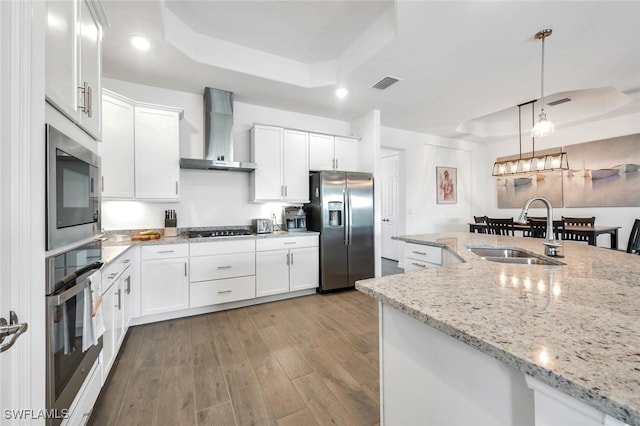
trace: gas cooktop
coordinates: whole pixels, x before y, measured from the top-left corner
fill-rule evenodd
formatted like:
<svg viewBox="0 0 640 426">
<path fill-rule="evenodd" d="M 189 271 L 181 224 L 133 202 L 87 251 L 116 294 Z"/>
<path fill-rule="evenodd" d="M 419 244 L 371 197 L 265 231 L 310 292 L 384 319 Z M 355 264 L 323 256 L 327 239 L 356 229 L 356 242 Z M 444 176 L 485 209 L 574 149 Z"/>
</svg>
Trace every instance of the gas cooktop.
<svg viewBox="0 0 640 426">
<path fill-rule="evenodd" d="M 191 238 L 223 237 L 232 236 L 252 235 L 251 231 L 245 228 L 231 228 L 227 229 L 218 229 L 198 230 L 194 230 L 188 231 L 188 237 Z"/>
</svg>

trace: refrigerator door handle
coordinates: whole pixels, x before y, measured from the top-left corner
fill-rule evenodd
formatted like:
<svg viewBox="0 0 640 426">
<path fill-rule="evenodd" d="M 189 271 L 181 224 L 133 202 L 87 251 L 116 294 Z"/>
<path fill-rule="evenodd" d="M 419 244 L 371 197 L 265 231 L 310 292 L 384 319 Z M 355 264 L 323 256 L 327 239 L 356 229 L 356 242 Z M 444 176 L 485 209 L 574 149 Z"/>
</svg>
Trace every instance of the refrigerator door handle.
<svg viewBox="0 0 640 426">
<path fill-rule="evenodd" d="M 344 224 L 343 222 L 344 230 L 344 244 L 345 246 L 349 244 L 349 238 L 348 215 L 349 211 L 348 210 L 348 198 L 347 189 L 343 190 L 343 200 L 344 220 Z"/>
<path fill-rule="evenodd" d="M 352 207 L 351 192 L 348 188 L 347 193 L 347 208 L 348 212 L 347 219 L 347 224 L 348 230 L 347 234 L 348 236 L 347 241 L 347 245 L 351 245 L 352 239 Z"/>
</svg>

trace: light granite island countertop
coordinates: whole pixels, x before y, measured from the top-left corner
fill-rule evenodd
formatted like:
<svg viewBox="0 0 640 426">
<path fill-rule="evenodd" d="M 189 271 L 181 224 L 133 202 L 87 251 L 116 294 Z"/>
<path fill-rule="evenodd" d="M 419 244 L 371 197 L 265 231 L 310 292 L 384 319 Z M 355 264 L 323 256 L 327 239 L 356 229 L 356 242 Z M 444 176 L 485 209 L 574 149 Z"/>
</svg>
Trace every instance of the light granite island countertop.
<svg viewBox="0 0 640 426">
<path fill-rule="evenodd" d="M 466 246 L 489 246 L 518 247 L 540 255 L 544 253 L 541 239 L 497 236 L 464 232 L 405 236 L 396 239 L 409 243 L 443 248 L 456 263 L 440 267 L 356 282 L 356 289 L 381 301 L 381 362 L 383 366 L 381 381 L 383 419 L 392 424 L 388 416 L 398 412 L 385 400 L 396 401 L 389 390 L 411 366 L 431 363 L 434 357 L 458 359 L 449 352 L 432 355 L 433 348 L 448 345 L 465 353 L 461 358 L 473 364 L 475 354 L 484 360 L 478 365 L 466 364 L 450 370 L 450 379 L 446 364 L 438 364 L 423 375 L 409 371 L 406 378 L 410 385 L 422 376 L 434 381 L 455 381 L 459 370 L 462 377 L 486 374 L 485 379 L 495 382 L 485 387 L 470 390 L 468 395 L 458 395 L 459 389 L 425 392 L 428 398 L 436 398 L 449 392 L 457 398 L 485 398 L 482 402 L 470 401 L 473 406 L 487 402 L 489 410 L 499 410 L 506 407 L 490 408 L 497 398 L 513 399 L 501 419 L 489 417 L 492 424 L 567 424 L 554 402 L 546 406 L 552 420 L 542 420 L 546 395 L 540 396 L 539 390 L 566 395 L 597 413 L 587 413 L 587 417 L 603 413 L 602 419 L 591 423 L 581 420 L 577 424 L 621 424 L 640 425 L 640 256 L 574 242 L 564 241 L 562 265 L 535 265 L 500 263 L 485 260 L 470 251 Z M 482 396 L 502 384 L 492 362 L 508 370 L 503 377 L 506 390 L 496 392 L 494 398 Z M 423 402 L 417 398 L 395 419 L 410 423 L 412 418 L 404 412 Z M 421 338 L 407 329 L 428 334 L 423 339 L 435 339 L 421 349 Z M 439 424 L 443 417 L 426 418 L 421 414 L 424 424 Z M 401 361 L 397 369 L 386 372 L 383 365 Z M 451 413 L 446 424 L 458 424 L 458 413 Z M 472 424 L 482 424 L 482 409 Z M 413 398 L 408 388 L 401 402 Z M 453 411 L 462 410 L 463 402 L 453 406 Z M 466 381 L 451 386 L 469 387 Z"/>
</svg>

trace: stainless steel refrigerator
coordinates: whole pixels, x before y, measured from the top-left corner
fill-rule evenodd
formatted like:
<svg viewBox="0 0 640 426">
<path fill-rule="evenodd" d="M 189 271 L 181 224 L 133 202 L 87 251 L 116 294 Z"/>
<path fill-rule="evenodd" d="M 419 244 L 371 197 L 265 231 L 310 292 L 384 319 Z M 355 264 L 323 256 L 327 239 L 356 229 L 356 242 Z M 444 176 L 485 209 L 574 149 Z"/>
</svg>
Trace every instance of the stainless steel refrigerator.
<svg viewBox="0 0 640 426">
<path fill-rule="evenodd" d="M 320 293 L 355 287 L 355 281 L 373 277 L 375 273 L 374 258 L 374 205 L 373 178 L 371 174 L 363 173 L 332 171 L 322 171 L 310 173 L 310 202 L 304 206 L 307 216 L 307 229 L 320 232 Z"/>
</svg>

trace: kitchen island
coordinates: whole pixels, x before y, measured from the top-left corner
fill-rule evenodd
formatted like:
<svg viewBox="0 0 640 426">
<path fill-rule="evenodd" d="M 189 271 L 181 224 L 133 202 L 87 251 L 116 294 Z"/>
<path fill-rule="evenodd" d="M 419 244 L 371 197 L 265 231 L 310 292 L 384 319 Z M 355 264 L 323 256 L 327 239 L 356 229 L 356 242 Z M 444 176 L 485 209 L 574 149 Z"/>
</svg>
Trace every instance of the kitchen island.
<svg viewBox="0 0 640 426">
<path fill-rule="evenodd" d="M 539 254 L 543 253 L 542 240 L 467 233 L 445 233 L 399 237 L 404 242 L 441 248 L 459 262 L 410 273 L 356 282 L 357 289 L 380 301 L 381 417 L 386 424 L 559 425 L 640 424 L 640 258 L 635 255 L 573 242 L 564 242 L 562 265 L 537 265 L 491 262 L 471 252 L 469 246 L 492 246 L 515 247 Z"/>
</svg>

